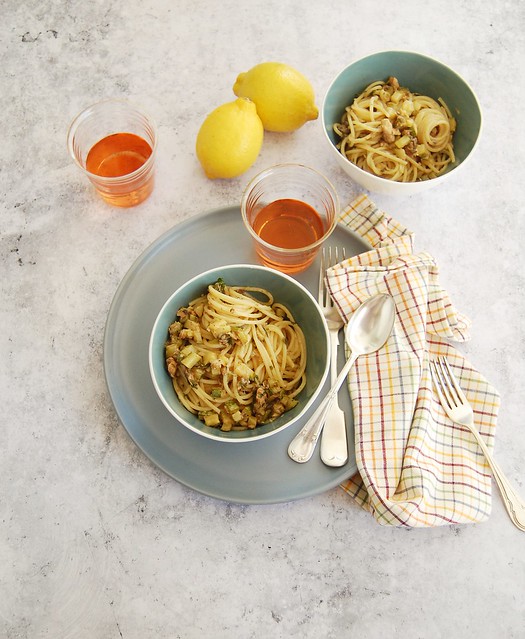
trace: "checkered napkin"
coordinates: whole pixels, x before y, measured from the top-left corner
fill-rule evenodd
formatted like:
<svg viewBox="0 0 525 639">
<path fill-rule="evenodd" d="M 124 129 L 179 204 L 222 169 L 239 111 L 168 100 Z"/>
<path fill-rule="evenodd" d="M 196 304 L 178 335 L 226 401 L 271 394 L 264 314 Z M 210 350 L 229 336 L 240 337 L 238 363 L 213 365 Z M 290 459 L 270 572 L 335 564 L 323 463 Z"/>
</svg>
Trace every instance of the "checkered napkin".
<svg viewBox="0 0 525 639">
<path fill-rule="evenodd" d="M 474 410 L 474 420 L 489 449 L 493 449 L 499 397 L 497 392 L 450 343 L 468 341 L 470 321 L 457 311 L 440 285 L 438 265 L 428 253 L 413 253 L 413 234 L 396 221 L 382 212 L 365 196 L 361 196 L 343 211 L 341 221 L 367 241 L 373 249 L 342 262 L 327 272 L 327 284 L 342 316 L 347 319 L 368 296 L 386 292 L 393 296 L 397 311 L 394 329 L 385 346 L 378 352 L 358 359 L 349 376 L 349 387 L 354 414 L 356 459 L 359 472 L 341 487 L 371 512 L 380 524 L 413 527 L 479 522 L 487 518 L 491 509 L 491 473 L 483 454 L 467 429 L 452 422 L 446 415 L 435 393 L 429 371 L 429 358 L 445 354 Z"/>
</svg>

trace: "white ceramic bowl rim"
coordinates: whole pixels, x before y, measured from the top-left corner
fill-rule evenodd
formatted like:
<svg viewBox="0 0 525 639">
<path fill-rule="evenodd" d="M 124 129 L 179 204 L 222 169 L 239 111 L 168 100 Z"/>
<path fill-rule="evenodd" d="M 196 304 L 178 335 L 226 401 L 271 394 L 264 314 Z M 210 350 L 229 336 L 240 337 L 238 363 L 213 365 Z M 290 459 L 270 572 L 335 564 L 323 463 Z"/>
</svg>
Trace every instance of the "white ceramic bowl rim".
<svg viewBox="0 0 525 639">
<path fill-rule="evenodd" d="M 329 349 L 329 331 L 324 316 L 312 294 L 298 281 L 284 273 L 261 265 L 251 264 L 234 264 L 211 268 L 196 275 L 185 282 L 174 291 L 166 301 L 158 313 L 151 333 L 148 348 L 148 359 L 150 374 L 156 393 L 166 408 L 173 416 L 177 420 L 187 428 L 201 436 L 217 441 L 228 443 L 243 443 L 252 442 L 264 439 L 273 435 L 296 423 L 306 412 L 317 398 L 327 378 L 330 364 Z M 210 281 L 221 272 L 233 268 L 244 268 L 252 270 L 258 270 L 273 274 L 290 282 L 304 294 L 308 297 L 318 312 L 318 316 L 323 327 L 327 354 L 324 368 L 319 382 L 315 390 L 298 413 L 291 419 L 275 429 L 259 434 L 253 434 L 257 429 L 251 433 L 249 438 L 228 438 L 223 435 L 214 434 L 212 427 L 207 430 L 195 427 L 175 412 L 165 398 L 157 380 L 155 368 L 153 360 L 154 338 L 159 328 L 160 321 L 166 321 L 162 317 L 166 308 L 170 305 L 174 297 L 180 294 L 181 290 L 191 286 L 193 282 L 210 277 Z M 187 410 L 180 404 L 181 408 Z"/>
<path fill-rule="evenodd" d="M 479 111 L 480 117 L 480 124 L 478 134 L 472 148 L 462 162 L 451 167 L 449 171 L 427 181 L 435 185 L 445 180 L 455 170 L 462 166 L 469 160 L 478 144 L 480 139 L 483 127 L 483 115 L 479 100 L 476 94 L 468 82 L 457 72 L 446 64 L 431 56 L 414 51 L 402 49 L 388 49 L 373 52 L 355 59 L 340 70 L 330 84 L 324 95 L 323 103 L 323 107 L 330 92 L 342 73 L 348 68 L 357 63 L 366 60 L 375 56 L 391 53 L 400 53 L 412 55 L 427 59 L 440 65 L 459 78 L 470 91 Z M 341 154 L 342 159 L 354 168 L 358 174 L 362 174 L 364 178 L 372 184 L 376 183 L 378 187 L 386 182 L 394 183 L 401 192 L 404 188 L 408 190 L 413 188 L 414 184 L 420 184 L 425 182 L 402 182 L 392 181 L 365 171 L 353 163 Z M 322 125 L 324 134 L 331 146 L 334 146 L 332 141 L 328 135 L 326 125 L 324 113 L 324 108 L 321 108 L 321 115 Z"/>
</svg>

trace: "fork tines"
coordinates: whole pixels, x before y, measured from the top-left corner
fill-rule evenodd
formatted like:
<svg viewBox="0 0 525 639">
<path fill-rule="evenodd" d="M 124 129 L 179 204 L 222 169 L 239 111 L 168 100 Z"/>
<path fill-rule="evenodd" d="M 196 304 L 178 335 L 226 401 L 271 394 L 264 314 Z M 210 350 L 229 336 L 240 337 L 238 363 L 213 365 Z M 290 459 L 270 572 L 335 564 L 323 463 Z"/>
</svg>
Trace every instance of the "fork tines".
<svg viewBox="0 0 525 639">
<path fill-rule="evenodd" d="M 319 273 L 319 304 L 322 306 L 332 303 L 325 284 L 325 275 L 327 270 L 338 263 L 341 260 L 346 259 L 346 251 L 344 246 L 339 252 L 339 247 L 334 247 L 330 246 L 328 247 L 323 247 L 321 253 L 321 261 Z M 339 256 L 341 253 L 341 259 Z"/>
<path fill-rule="evenodd" d="M 430 362 L 430 370 L 440 401 L 445 404 L 451 409 L 458 404 L 466 402 L 466 398 L 457 380 L 450 367 L 446 357 L 442 356 Z"/>
</svg>

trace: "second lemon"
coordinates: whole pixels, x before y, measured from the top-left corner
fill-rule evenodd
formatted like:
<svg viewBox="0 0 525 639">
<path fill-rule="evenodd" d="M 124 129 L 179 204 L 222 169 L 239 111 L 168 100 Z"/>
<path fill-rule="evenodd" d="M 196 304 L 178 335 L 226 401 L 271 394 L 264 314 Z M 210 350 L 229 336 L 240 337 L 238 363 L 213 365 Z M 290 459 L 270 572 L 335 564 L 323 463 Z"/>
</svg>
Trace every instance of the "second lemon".
<svg viewBox="0 0 525 639">
<path fill-rule="evenodd" d="M 248 98 L 254 102 L 264 127 L 267 131 L 286 132 L 296 130 L 308 121 L 317 119 L 318 115 L 313 88 L 309 81 L 300 72 L 286 64 L 275 62 L 264 62 L 255 66 L 247 72 L 242 73 L 238 76 L 233 88 L 235 96 Z"/>
<path fill-rule="evenodd" d="M 218 107 L 207 116 L 199 130 L 196 142 L 196 150 L 197 156 L 208 178 L 233 178 L 243 173 L 255 162 L 262 146 L 264 131 L 262 123 L 256 111 L 255 104 L 246 99 L 240 98 L 234 101 L 224 104 Z"/>
</svg>

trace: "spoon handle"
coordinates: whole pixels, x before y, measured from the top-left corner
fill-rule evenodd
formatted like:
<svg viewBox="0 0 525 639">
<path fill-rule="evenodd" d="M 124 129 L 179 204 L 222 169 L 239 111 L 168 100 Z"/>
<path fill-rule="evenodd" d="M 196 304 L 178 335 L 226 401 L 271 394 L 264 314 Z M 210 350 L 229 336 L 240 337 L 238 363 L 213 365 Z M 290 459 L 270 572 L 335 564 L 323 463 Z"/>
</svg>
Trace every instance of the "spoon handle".
<svg viewBox="0 0 525 639">
<path fill-rule="evenodd" d="M 333 385 L 324 399 L 310 418 L 291 442 L 288 448 L 288 453 L 291 459 L 299 463 L 305 463 L 311 458 L 331 407 L 334 400 L 337 396 L 338 391 L 356 360 L 359 354 L 352 354 L 345 364 Z"/>
</svg>

